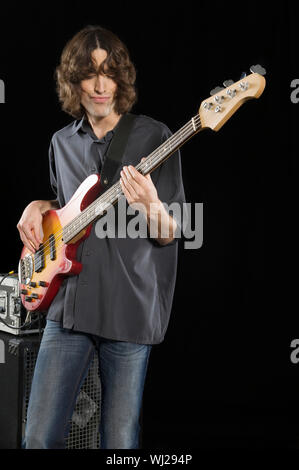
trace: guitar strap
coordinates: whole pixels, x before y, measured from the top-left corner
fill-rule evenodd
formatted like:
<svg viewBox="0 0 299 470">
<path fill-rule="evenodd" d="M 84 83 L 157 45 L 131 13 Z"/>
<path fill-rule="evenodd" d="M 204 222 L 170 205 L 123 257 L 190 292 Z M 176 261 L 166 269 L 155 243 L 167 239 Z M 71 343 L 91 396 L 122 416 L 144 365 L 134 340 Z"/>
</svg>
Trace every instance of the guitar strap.
<svg viewBox="0 0 299 470">
<path fill-rule="evenodd" d="M 115 134 L 112 139 L 105 157 L 103 167 L 101 173 L 101 182 L 102 192 L 109 188 L 113 184 L 114 180 L 113 179 L 115 175 L 117 170 L 120 166 L 122 159 L 133 124 L 137 116 L 131 113 L 125 113 L 121 118 L 117 126 Z"/>
</svg>

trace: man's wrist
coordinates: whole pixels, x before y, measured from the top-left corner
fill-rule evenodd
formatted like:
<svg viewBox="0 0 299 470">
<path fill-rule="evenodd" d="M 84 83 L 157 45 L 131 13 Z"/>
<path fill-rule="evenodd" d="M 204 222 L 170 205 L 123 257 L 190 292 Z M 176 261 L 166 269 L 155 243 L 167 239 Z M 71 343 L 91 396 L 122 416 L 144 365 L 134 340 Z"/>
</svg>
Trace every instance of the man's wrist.
<svg viewBox="0 0 299 470">
<path fill-rule="evenodd" d="M 155 238 L 161 245 L 165 245 L 173 241 L 177 227 L 176 221 L 170 216 L 161 200 L 157 200 L 157 201 L 150 204 L 150 209 L 147 213 L 147 222 L 151 233 L 151 229 L 153 229 L 153 232 L 158 234 Z"/>
<path fill-rule="evenodd" d="M 147 218 L 150 219 L 157 219 L 163 212 L 167 212 L 165 210 L 165 208 L 161 200 L 160 201 L 159 199 L 155 201 L 150 203 L 148 207 L 146 207 Z"/>
<path fill-rule="evenodd" d="M 32 202 L 37 205 L 42 215 L 43 214 L 47 211 L 52 209 L 56 209 L 60 206 L 59 205 L 57 200 L 37 200 Z"/>
</svg>

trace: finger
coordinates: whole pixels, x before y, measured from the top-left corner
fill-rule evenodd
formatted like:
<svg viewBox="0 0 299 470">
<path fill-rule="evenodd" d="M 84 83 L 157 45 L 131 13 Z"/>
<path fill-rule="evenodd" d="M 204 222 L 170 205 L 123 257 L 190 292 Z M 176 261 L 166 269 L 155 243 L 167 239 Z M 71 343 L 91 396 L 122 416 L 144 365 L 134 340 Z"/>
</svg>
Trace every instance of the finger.
<svg viewBox="0 0 299 470">
<path fill-rule="evenodd" d="M 135 192 L 126 175 L 124 171 L 122 171 L 121 174 L 121 182 L 126 191 L 126 194 L 125 194 L 128 200 L 128 202 L 130 202 L 134 199 L 134 195 L 136 196 Z M 130 201 L 129 200 L 130 198 Z"/>
<path fill-rule="evenodd" d="M 129 166 L 124 166 L 122 172 L 123 170 L 123 174 L 124 173 L 126 178 L 129 183 L 134 182 L 132 181 L 134 178 L 134 174 L 132 170 L 132 169 L 129 168 Z"/>
<path fill-rule="evenodd" d="M 138 195 L 141 195 L 148 190 L 148 182 L 151 182 L 153 185 L 150 175 L 145 176 L 140 173 L 136 168 L 130 165 L 128 169 L 130 176 L 129 182 L 130 182 L 133 188 Z"/>
<path fill-rule="evenodd" d="M 137 195 L 128 178 L 125 172 L 125 171 L 122 170 L 121 173 L 121 180 L 122 188 L 124 191 L 124 193 L 128 201 L 128 203 L 130 203 L 137 200 Z"/>
<path fill-rule="evenodd" d="M 145 182 L 145 180 L 151 182 L 152 184 L 152 180 L 149 172 L 147 175 L 143 175 L 133 167 L 130 167 L 129 165 L 129 171 L 130 169 L 132 173 L 131 173 L 134 179 L 139 185 L 143 186 Z"/>
<path fill-rule="evenodd" d="M 37 239 L 39 243 L 39 244 L 43 242 L 44 235 L 43 231 L 43 227 L 41 223 L 39 226 L 35 227 L 35 231 Z"/>
<path fill-rule="evenodd" d="M 121 170 L 120 174 L 121 176 L 120 181 L 123 192 L 126 197 L 126 198 L 130 203 L 129 199 L 131 199 L 130 187 L 125 173 L 124 170 Z"/>
<path fill-rule="evenodd" d="M 28 241 L 32 244 L 35 249 L 38 249 L 39 247 L 40 242 L 38 240 L 35 234 L 34 229 L 33 227 L 23 227 L 23 231 Z"/>
<path fill-rule="evenodd" d="M 136 198 L 132 198 L 131 194 L 126 188 L 124 184 L 121 179 L 121 184 L 122 190 L 124 194 L 129 205 L 134 209 L 139 211 L 146 212 L 144 209 L 144 205 L 142 203 L 138 202 L 136 202 Z"/>
<path fill-rule="evenodd" d="M 22 229 L 19 228 L 19 232 L 21 240 L 26 248 L 32 253 L 36 252 L 35 251 L 35 247 L 34 249 L 24 233 Z"/>
<path fill-rule="evenodd" d="M 137 183 L 140 185 L 141 185 L 144 183 L 144 179 L 145 177 L 131 165 L 128 166 L 128 171 L 131 178 L 133 179 L 132 184 Z"/>
<path fill-rule="evenodd" d="M 126 187 L 123 181 L 124 180 L 120 180 L 121 186 L 123 193 L 124 194 L 129 205 L 133 204 L 134 200 L 133 199 L 130 192 L 129 191 Z"/>
<path fill-rule="evenodd" d="M 35 252 L 37 249 L 29 239 L 29 243 L 31 246 L 31 251 Z"/>
<path fill-rule="evenodd" d="M 23 227 L 19 222 L 17 225 L 17 229 L 18 229 L 21 240 L 26 248 L 32 251 L 32 249 L 31 245 L 24 232 Z"/>
<path fill-rule="evenodd" d="M 137 187 L 136 186 L 136 181 L 135 183 L 127 168 L 125 166 L 121 172 L 121 176 L 126 188 L 129 192 L 132 198 L 135 198 L 135 201 L 138 196 L 136 192 Z"/>
<path fill-rule="evenodd" d="M 39 235 L 38 237 L 39 231 L 40 233 L 39 227 L 35 227 L 31 228 L 31 239 L 29 239 L 30 242 L 31 240 L 33 244 L 36 249 L 38 249 L 41 242 L 39 240 Z"/>
</svg>

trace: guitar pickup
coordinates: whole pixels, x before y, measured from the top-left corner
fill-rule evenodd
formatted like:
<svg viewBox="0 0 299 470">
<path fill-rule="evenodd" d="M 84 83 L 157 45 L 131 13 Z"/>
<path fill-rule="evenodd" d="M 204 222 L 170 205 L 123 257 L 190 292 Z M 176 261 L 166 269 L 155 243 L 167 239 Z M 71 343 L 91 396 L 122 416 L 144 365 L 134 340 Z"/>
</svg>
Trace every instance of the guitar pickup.
<svg viewBox="0 0 299 470">
<path fill-rule="evenodd" d="M 55 260 L 56 258 L 56 252 L 55 241 L 55 237 L 52 233 L 49 237 L 50 254 L 50 258 L 51 260 Z"/>
<path fill-rule="evenodd" d="M 44 269 L 45 265 L 44 248 L 44 246 L 42 246 L 35 252 L 34 257 L 34 264 L 35 272 L 40 272 Z"/>
</svg>

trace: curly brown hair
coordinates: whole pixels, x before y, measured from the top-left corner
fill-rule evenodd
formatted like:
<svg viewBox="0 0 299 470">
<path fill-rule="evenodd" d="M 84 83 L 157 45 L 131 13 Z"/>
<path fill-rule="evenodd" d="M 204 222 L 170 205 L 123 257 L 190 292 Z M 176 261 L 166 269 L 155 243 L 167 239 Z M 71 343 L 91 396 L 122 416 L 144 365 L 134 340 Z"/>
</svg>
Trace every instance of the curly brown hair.
<svg viewBox="0 0 299 470">
<path fill-rule="evenodd" d="M 117 85 L 115 97 L 115 108 L 116 113 L 121 114 L 128 112 L 136 101 L 137 96 L 135 87 L 136 71 L 134 65 L 130 59 L 128 49 L 115 34 L 103 27 L 88 25 L 77 33 L 66 45 L 62 51 L 60 63 L 55 69 L 56 87 L 59 99 L 65 112 L 78 119 L 82 118 L 85 113 L 85 110 L 81 103 L 80 92 L 80 82 L 95 73 L 101 73 L 106 75 L 113 79 Z M 91 56 L 92 52 L 97 48 L 101 48 L 107 51 L 107 57 L 98 70 Z"/>
</svg>

